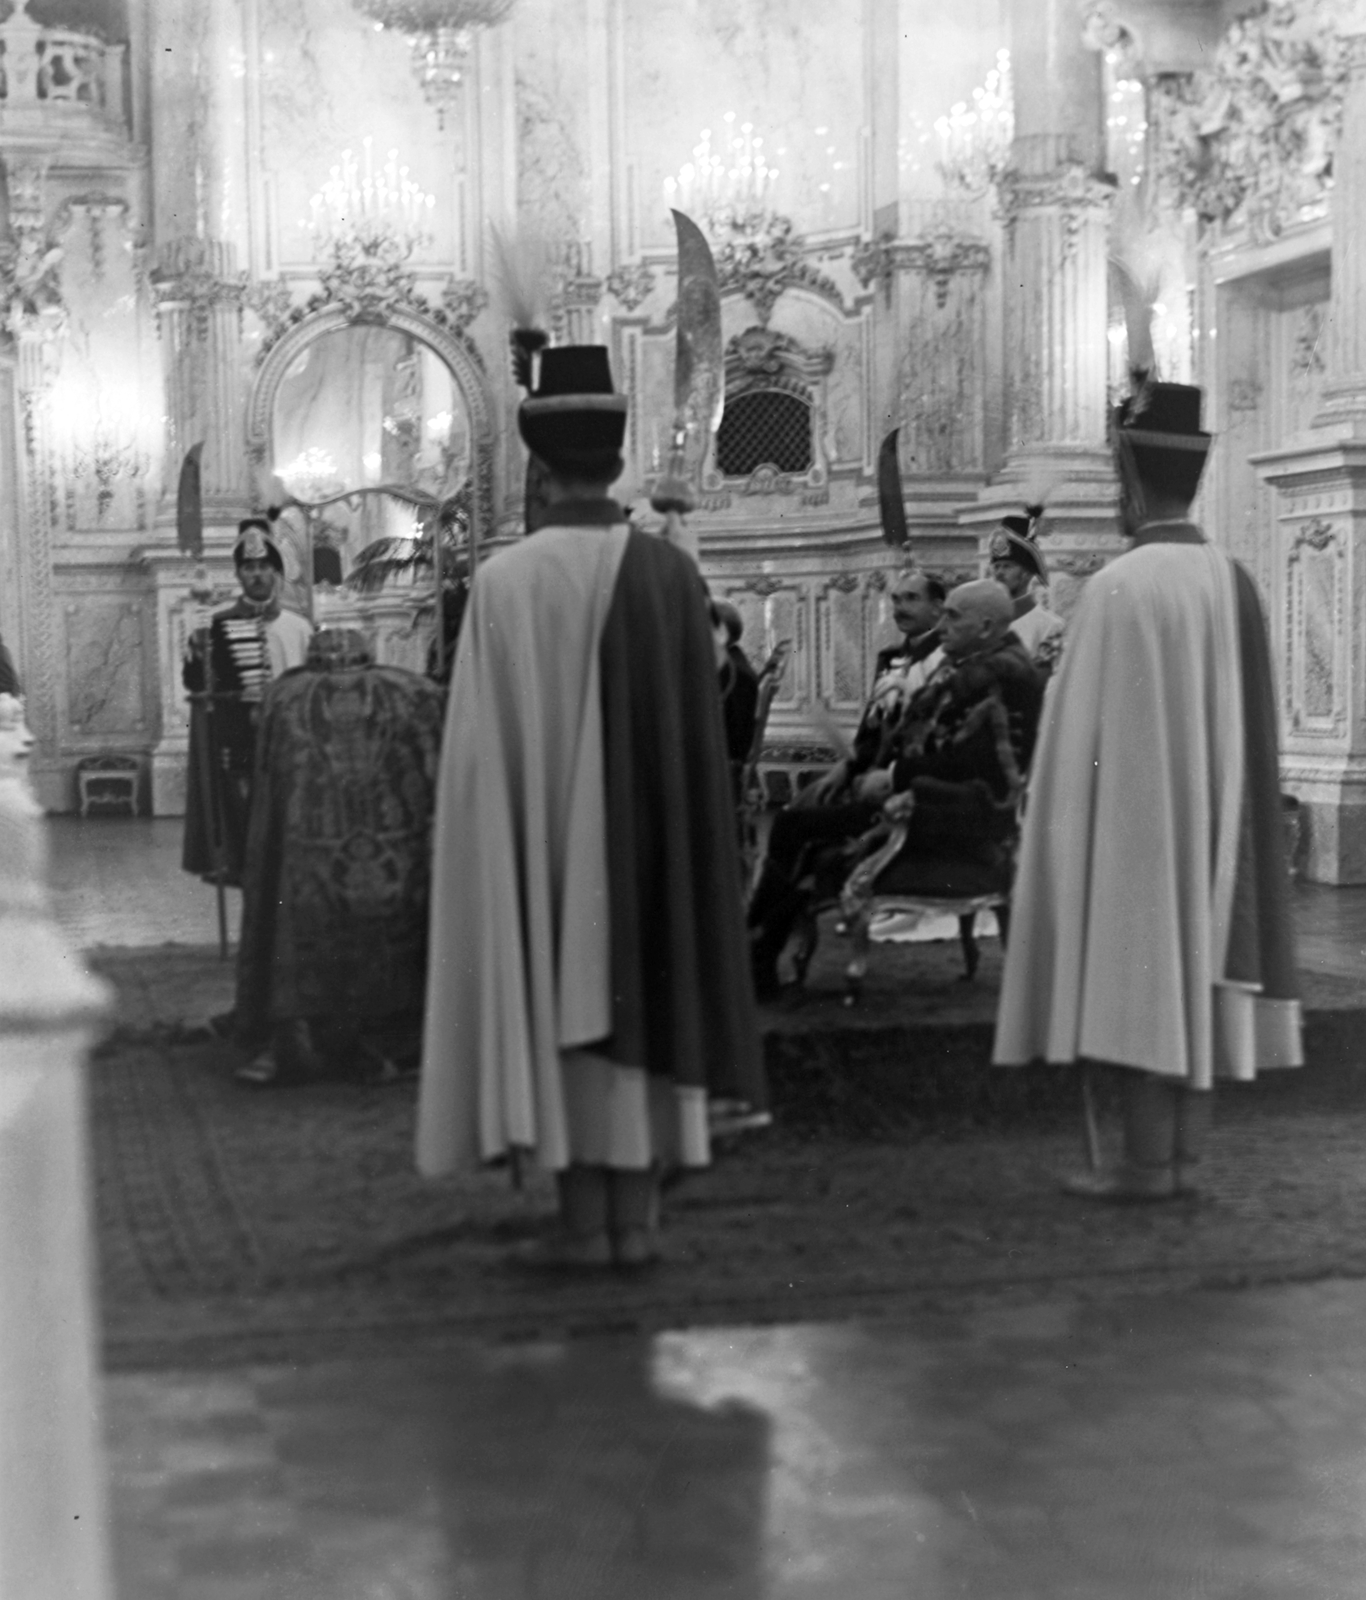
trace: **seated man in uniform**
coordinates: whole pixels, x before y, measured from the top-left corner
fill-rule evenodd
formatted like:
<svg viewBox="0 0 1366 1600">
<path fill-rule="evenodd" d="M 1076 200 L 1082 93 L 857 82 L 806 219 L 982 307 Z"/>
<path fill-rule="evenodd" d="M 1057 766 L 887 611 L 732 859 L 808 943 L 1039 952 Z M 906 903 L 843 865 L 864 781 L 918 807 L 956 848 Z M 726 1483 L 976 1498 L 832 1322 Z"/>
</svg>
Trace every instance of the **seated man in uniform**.
<svg viewBox="0 0 1366 1600">
<path fill-rule="evenodd" d="M 960 585 L 947 597 L 940 626 L 943 656 L 940 666 L 906 703 L 894 728 L 886 732 L 880 762 L 855 780 L 851 799 L 841 804 L 787 811 L 776 818 L 765 863 L 749 912 L 756 989 L 771 998 L 778 990 L 777 961 L 798 918 L 815 901 L 833 898 L 858 861 L 857 842 L 886 815 L 909 824 L 902 854 L 885 867 L 879 881 L 900 892 L 947 896 L 984 892 L 997 886 L 1008 869 L 1008 847 L 1015 830 L 1015 808 L 1034 743 L 1042 701 L 1043 679 L 1010 629 L 1013 608 L 1008 594 L 992 579 Z"/>
<path fill-rule="evenodd" d="M 257 1054 L 235 1074 L 240 1082 L 265 1087 L 333 1071 L 391 1078 L 405 1055 L 416 1061 L 426 962 L 431 828 L 444 701 L 441 690 L 418 673 L 373 664 L 362 634 L 341 628 L 314 634 L 306 663 L 269 685 L 262 702 L 256 776 L 245 862 L 236 1008 L 236 1038 Z"/>
<path fill-rule="evenodd" d="M 1037 529 L 1044 508 L 1040 505 L 1026 506 L 1024 515 L 1006 515 L 992 535 L 989 547 L 991 574 L 1010 594 L 1015 609 L 1011 629 L 1046 679 L 1056 666 L 1063 645 L 1064 619 L 1039 604 L 1032 587 L 1035 583 L 1047 584 L 1047 567 L 1037 540 Z"/>
<path fill-rule="evenodd" d="M 248 825 L 259 706 L 267 683 L 303 663 L 313 628 L 305 618 L 280 606 L 285 562 L 268 520 L 256 516 L 242 521 L 232 558 L 243 595 L 229 608 L 214 615 L 208 629 L 193 634 L 183 667 L 183 683 L 192 696 L 185 830 L 182 858 L 183 870 L 208 878 L 223 869 L 225 883 L 240 885 Z"/>
</svg>

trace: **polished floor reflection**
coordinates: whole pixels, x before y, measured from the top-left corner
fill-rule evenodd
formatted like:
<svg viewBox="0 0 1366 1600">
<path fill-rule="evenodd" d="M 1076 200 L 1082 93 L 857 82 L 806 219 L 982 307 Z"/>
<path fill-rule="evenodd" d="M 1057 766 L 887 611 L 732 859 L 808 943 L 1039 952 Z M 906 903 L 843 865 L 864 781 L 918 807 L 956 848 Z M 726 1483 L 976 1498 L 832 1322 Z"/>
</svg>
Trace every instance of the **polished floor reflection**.
<svg viewBox="0 0 1366 1600">
<path fill-rule="evenodd" d="M 732 1329 L 545 1345 L 396 1352 L 382 1361 L 192 1374 L 119 1375 L 107 1386 L 121 1593 L 125 1600 L 588 1600 L 978 1597 L 982 1600 L 1356 1599 L 1366 1586 L 1366 1284 L 1337 1283 L 1106 1305 L 1011 1307 L 909 1328 L 883 1324 Z"/>
<path fill-rule="evenodd" d="M 1010 1306 L 921 1322 L 721 1328 L 645 1338 L 600 1336 L 551 1345 L 395 1344 L 381 1360 L 110 1374 L 105 1390 L 120 1600 L 762 1600 L 1357 1600 L 1366 1593 L 1366 1282 L 1339 1281 L 1236 1292 Z M 212 890 L 179 872 L 179 823 L 50 821 L 55 914 L 77 946 L 210 945 L 217 934 Z M 1302 968 L 1359 1007 L 1366 984 L 1366 891 L 1300 887 L 1295 904 Z"/>
</svg>

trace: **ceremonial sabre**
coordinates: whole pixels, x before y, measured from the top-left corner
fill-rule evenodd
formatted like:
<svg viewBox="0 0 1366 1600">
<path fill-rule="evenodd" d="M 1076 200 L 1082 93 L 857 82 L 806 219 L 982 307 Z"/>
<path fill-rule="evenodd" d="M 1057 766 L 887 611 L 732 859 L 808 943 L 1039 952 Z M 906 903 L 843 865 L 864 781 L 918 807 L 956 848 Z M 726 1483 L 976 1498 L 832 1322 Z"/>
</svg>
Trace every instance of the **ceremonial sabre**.
<svg viewBox="0 0 1366 1600">
<path fill-rule="evenodd" d="M 908 530 L 902 493 L 897 447 L 899 428 L 894 428 L 885 436 L 880 447 L 877 472 L 880 517 L 884 542 L 896 547 L 904 547 L 908 541 Z"/>
<path fill-rule="evenodd" d="M 673 213 L 678 246 L 678 281 L 674 389 L 674 415 L 668 466 L 650 498 L 652 507 L 666 516 L 665 536 L 697 559 L 697 537 L 682 520 L 696 505 L 695 485 L 725 408 L 724 365 L 719 284 L 714 259 L 704 234 L 688 216 L 675 209 Z"/>
</svg>

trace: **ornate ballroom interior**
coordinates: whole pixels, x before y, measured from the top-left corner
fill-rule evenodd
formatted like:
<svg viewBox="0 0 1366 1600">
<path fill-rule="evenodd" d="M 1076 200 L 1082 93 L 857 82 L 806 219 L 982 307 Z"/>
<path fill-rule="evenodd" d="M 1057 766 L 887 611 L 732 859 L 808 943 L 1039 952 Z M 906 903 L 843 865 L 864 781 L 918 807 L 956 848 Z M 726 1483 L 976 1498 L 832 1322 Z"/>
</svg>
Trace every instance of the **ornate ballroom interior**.
<svg viewBox="0 0 1366 1600">
<path fill-rule="evenodd" d="M 17 0 L 0 23 L 0 147 L 5 215 L 0 271 L 0 625 L 26 688 L 35 789 L 50 812 L 76 808 L 81 764 L 119 762 L 136 774 L 144 812 L 182 810 L 188 725 L 178 669 L 188 630 L 234 592 L 229 553 L 240 516 L 284 499 L 298 605 L 361 624 L 385 660 L 420 666 L 430 613 L 413 578 L 361 595 L 346 581 L 368 542 L 415 532 L 411 505 L 369 490 L 388 483 L 445 495 L 467 482 L 470 535 L 483 550 L 520 536 L 525 459 L 514 425 L 507 242 L 540 261 L 544 312 L 556 340 L 604 343 L 631 404 L 623 498 L 647 521 L 672 422 L 676 266 L 671 204 L 708 231 L 723 292 L 726 416 L 698 466 L 696 523 L 706 578 L 740 607 L 752 656 L 791 640 L 792 661 L 768 727 L 775 773 L 817 756 L 830 726 L 857 718 L 874 653 L 891 636 L 886 582 L 902 555 L 882 542 L 875 475 L 880 441 L 895 427 L 912 552 L 951 579 L 976 573 L 987 532 L 1002 513 L 1042 494 L 1052 608 L 1067 613 L 1080 586 L 1118 550 L 1106 404 L 1127 382 L 1126 295 L 1149 307 L 1160 377 L 1202 383 L 1216 445 L 1198 513 L 1207 529 L 1253 570 L 1268 612 L 1279 666 L 1285 783 L 1307 816 L 1307 876 L 1322 882 L 1366 882 L 1366 640 L 1360 631 L 1366 506 L 1366 264 L 1347 246 L 1366 211 L 1366 57 L 1348 0 L 959 0 L 862 0 L 838 7 L 804 0 Z M 176 514 L 180 465 L 201 444 L 202 550 L 184 549 Z"/>
</svg>

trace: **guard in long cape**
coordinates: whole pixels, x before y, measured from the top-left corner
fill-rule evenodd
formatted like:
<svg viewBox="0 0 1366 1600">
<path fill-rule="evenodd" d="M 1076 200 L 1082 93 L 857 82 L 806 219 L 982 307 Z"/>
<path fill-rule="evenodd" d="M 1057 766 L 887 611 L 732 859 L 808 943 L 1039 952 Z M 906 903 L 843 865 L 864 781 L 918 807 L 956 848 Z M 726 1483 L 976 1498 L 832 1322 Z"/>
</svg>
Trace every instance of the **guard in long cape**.
<svg viewBox="0 0 1366 1600">
<path fill-rule="evenodd" d="M 192 699 L 185 830 L 182 854 L 183 870 L 238 886 L 241 882 L 249 817 L 257 721 L 266 683 L 304 662 L 313 628 L 308 619 L 281 605 L 285 563 L 269 517 L 252 516 L 240 522 L 232 559 L 242 593 L 233 605 L 214 615 L 208 628 L 192 636 L 183 666 L 182 680 Z"/>
<path fill-rule="evenodd" d="M 764 1106 L 764 1091 L 741 908 L 741 880 L 707 600 L 695 562 L 670 542 L 632 528 L 607 491 L 621 470 L 627 399 L 613 392 L 606 348 L 566 346 L 542 352 L 536 390 L 518 409 L 521 438 L 544 464 L 551 517 L 535 534 L 489 558 L 476 577 L 454 667 L 438 788 L 429 965 L 417 1139 L 418 1168 L 427 1176 L 526 1152 L 557 1176 L 560 1227 L 531 1254 L 534 1263 L 575 1268 L 639 1266 L 655 1258 L 661 1170 L 709 1161 L 708 1098 Z"/>
<path fill-rule="evenodd" d="M 1189 1190 L 1216 1078 L 1249 1079 L 1266 1067 L 1301 1065 L 1301 1017 L 1296 992 L 1278 771 L 1275 700 L 1265 624 L 1253 580 L 1188 518 L 1211 441 L 1200 425 L 1201 390 L 1147 379 L 1113 416 L 1122 526 L 1134 546 L 1089 580 L 1070 623 L 1067 648 L 1046 705 L 1029 791 L 994 1050 L 996 1063 L 1108 1063 L 1122 1085 L 1123 1156 L 1115 1166 L 1093 1165 L 1064 1184 L 1069 1193 L 1104 1200 L 1167 1200 Z"/>
</svg>

